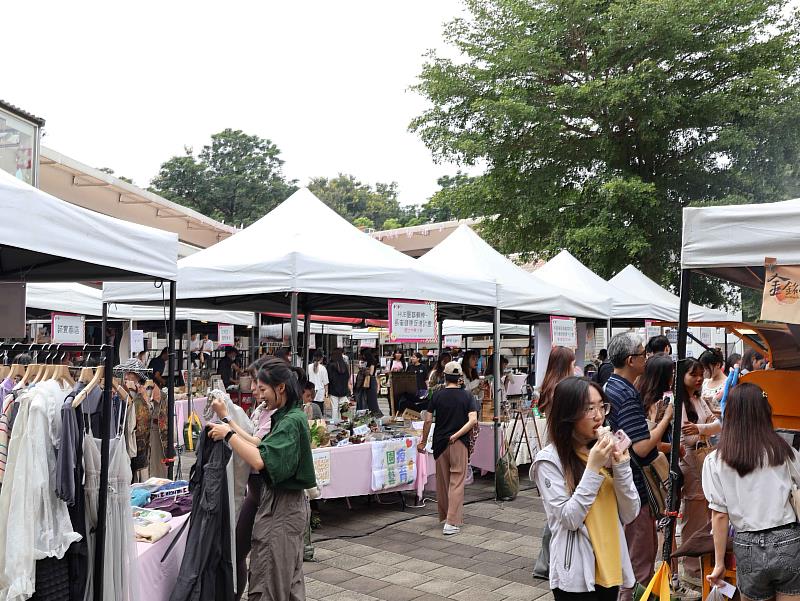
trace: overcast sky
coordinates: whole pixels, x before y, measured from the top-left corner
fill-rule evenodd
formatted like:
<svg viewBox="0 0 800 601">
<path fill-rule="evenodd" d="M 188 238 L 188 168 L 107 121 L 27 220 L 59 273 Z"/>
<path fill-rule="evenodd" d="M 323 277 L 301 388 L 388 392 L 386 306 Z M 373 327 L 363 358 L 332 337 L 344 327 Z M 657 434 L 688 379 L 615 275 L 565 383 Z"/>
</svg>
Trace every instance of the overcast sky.
<svg viewBox="0 0 800 601">
<path fill-rule="evenodd" d="M 442 23 L 461 13 L 460 0 L 407 0 L 400 2 L 365 0 L 215 1 L 66 2 L 45 0 L 34 3 L 13 2 L 3 6 L 3 39 L 7 54 L 0 97 L 47 120 L 43 144 L 91 166 L 108 167 L 146 187 L 162 162 L 191 144 L 198 151 L 212 134 L 229 127 L 271 139 L 281 149 L 287 175 L 305 184 L 309 177 L 351 173 L 366 183 L 397 181 L 403 203 L 422 203 L 437 189 L 437 177 L 456 171 L 453 165 L 436 165 L 417 135 L 407 132 L 408 123 L 425 108 L 424 100 L 408 89 L 419 74 L 426 49 L 444 47 L 441 37 Z"/>
</svg>

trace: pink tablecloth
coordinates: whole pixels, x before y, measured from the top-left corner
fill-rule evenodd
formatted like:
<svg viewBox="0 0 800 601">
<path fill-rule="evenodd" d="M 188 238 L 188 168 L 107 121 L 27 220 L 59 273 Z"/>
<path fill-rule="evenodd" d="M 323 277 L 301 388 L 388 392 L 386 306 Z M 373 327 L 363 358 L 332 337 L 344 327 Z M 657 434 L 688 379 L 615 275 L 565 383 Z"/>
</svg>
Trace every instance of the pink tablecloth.
<svg viewBox="0 0 800 601">
<path fill-rule="evenodd" d="M 331 457 L 330 466 L 330 483 L 322 487 L 322 498 L 330 499 L 373 494 L 376 492 L 371 489 L 372 463 L 372 450 L 370 442 L 361 444 L 330 448 Z M 393 488 L 380 492 L 392 492 L 410 490 L 415 490 L 418 497 L 421 497 L 429 477 L 435 477 L 435 463 L 431 454 L 418 455 L 417 476 L 414 483 Z"/>
<path fill-rule="evenodd" d="M 189 415 L 188 408 L 188 400 L 175 400 L 175 415 L 177 442 L 180 446 L 184 444 L 184 429 Z M 193 399 L 192 404 L 193 410 L 199 417 L 202 425 L 206 425 L 203 416 L 203 411 L 205 407 L 207 399 L 206 397 L 200 397 Z"/>
<path fill-rule="evenodd" d="M 138 563 L 139 600 L 144 601 L 168 601 L 175 585 L 184 553 L 188 526 L 182 531 L 181 538 L 173 547 L 166 559 L 162 562 L 162 557 L 184 523 L 189 518 L 189 514 L 174 518 L 169 523 L 172 529 L 165 537 L 155 543 L 136 542 L 136 548 Z"/>
</svg>

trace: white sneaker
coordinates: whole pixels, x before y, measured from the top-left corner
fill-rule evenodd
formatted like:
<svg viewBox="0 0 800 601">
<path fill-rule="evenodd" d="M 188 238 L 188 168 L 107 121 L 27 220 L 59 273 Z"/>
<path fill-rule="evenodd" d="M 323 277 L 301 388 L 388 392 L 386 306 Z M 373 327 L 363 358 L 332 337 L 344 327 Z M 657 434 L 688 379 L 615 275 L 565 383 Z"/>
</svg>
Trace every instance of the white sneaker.
<svg viewBox="0 0 800 601">
<path fill-rule="evenodd" d="M 460 533 L 460 527 L 452 525 L 445 523 L 444 527 L 443 528 L 443 535 L 454 535 Z"/>
</svg>

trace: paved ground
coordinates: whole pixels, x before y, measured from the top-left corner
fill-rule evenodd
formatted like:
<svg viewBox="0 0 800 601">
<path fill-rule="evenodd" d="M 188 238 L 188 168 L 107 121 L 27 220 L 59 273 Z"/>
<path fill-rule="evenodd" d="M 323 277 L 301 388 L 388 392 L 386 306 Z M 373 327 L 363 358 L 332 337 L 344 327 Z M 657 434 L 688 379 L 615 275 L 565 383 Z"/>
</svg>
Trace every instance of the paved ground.
<svg viewBox="0 0 800 601">
<path fill-rule="evenodd" d="M 373 600 L 402 601 L 442 601 L 448 599 L 463 601 L 553 600 L 547 582 L 533 579 L 530 573 L 539 550 L 544 517 L 541 503 L 527 479 L 527 470 L 522 470 L 521 477 L 523 490 L 515 501 L 506 503 L 493 502 L 493 478 L 491 474 L 468 487 L 465 503 L 465 525 L 460 534 L 448 537 L 443 536 L 436 514 L 436 503 L 429 501 L 424 508 L 408 508 L 403 512 L 396 495 L 383 495 L 381 504 L 361 498 L 351 500 L 351 510 L 342 499 L 321 504 L 320 513 L 323 524 L 314 534 L 316 553 L 314 562 L 304 564 L 308 601 L 369 601 Z"/>
</svg>

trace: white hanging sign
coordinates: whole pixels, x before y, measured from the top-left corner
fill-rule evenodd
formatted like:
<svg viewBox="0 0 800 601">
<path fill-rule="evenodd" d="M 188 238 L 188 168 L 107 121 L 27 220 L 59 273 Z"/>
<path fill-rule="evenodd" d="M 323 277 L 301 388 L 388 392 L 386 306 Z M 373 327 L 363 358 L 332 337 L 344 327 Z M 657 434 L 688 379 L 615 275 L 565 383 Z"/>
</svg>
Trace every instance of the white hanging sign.
<svg viewBox="0 0 800 601">
<path fill-rule="evenodd" d="M 434 342 L 437 336 L 437 302 L 390 299 L 388 303 L 389 331 L 388 341 L 392 343 L 403 342 L 413 343 Z"/>
<path fill-rule="evenodd" d="M 234 331 L 234 326 L 229 324 L 218 324 L 218 347 L 227 346 L 235 346 Z"/>
<path fill-rule="evenodd" d="M 661 328 L 656 326 L 652 326 L 653 322 L 649 320 L 645 320 L 645 333 L 646 341 L 649 341 L 652 337 L 661 335 Z"/>
<path fill-rule="evenodd" d="M 575 318 L 555 316 L 550 316 L 551 346 L 561 346 L 573 349 L 577 349 L 577 323 Z"/>
<path fill-rule="evenodd" d="M 81 345 L 85 344 L 85 319 L 83 315 L 78 315 L 59 313 L 52 313 L 51 320 L 51 343 L 73 345 Z"/>
<path fill-rule="evenodd" d="M 443 346 L 452 348 L 457 347 L 461 348 L 462 342 L 462 335 L 445 335 L 444 337 Z"/>
<path fill-rule="evenodd" d="M 359 347 L 362 348 L 376 348 L 377 344 L 377 339 L 373 338 L 371 339 L 364 339 L 360 341 Z"/>
<path fill-rule="evenodd" d="M 130 330 L 130 350 L 132 354 L 137 354 L 145 350 L 144 345 L 144 330 Z"/>
</svg>

